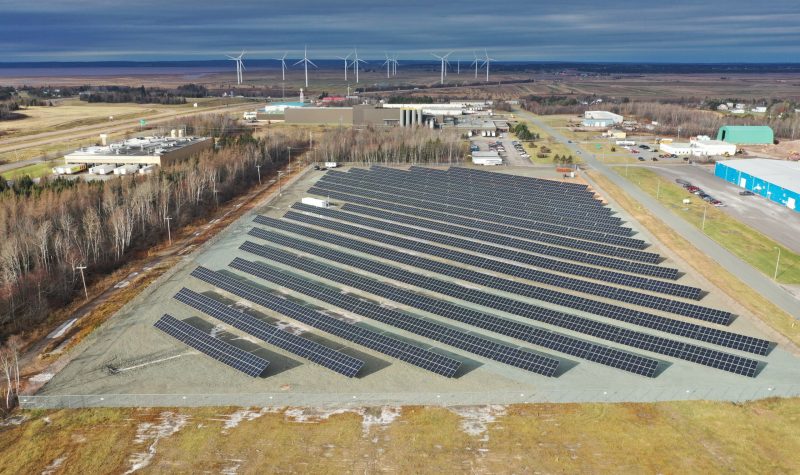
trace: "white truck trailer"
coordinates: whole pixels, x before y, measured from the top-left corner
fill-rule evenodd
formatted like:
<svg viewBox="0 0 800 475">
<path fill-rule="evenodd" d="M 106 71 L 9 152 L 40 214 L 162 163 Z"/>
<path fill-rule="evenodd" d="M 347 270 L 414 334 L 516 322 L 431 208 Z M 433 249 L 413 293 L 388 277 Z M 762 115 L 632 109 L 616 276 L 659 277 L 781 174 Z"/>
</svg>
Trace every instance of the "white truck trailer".
<svg viewBox="0 0 800 475">
<path fill-rule="evenodd" d="M 339 166 L 338 162 L 325 162 L 325 167 L 328 168 L 336 168 Z"/>
<path fill-rule="evenodd" d="M 301 203 L 307 205 L 323 208 L 329 208 L 329 203 L 327 200 L 319 199 L 311 197 L 305 197 L 301 199 Z"/>
<path fill-rule="evenodd" d="M 113 172 L 116 175 L 127 175 L 134 174 L 138 171 L 139 167 L 138 165 L 130 164 L 126 164 L 128 165 L 123 165 L 114 169 Z"/>
<path fill-rule="evenodd" d="M 107 164 L 97 165 L 90 168 L 89 171 L 90 174 L 99 175 L 106 175 L 112 173 L 116 167 L 115 165 Z"/>
</svg>

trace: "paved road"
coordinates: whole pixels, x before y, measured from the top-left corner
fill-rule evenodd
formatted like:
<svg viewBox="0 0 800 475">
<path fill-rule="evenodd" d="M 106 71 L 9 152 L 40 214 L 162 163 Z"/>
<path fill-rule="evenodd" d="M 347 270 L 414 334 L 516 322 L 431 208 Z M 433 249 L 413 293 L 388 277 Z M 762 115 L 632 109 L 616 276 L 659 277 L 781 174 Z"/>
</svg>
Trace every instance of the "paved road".
<svg viewBox="0 0 800 475">
<path fill-rule="evenodd" d="M 607 178 L 649 209 L 667 224 L 692 243 L 699 249 L 745 283 L 795 318 L 800 319 L 800 301 L 765 275 L 756 270 L 747 263 L 734 255 L 689 223 L 673 213 L 652 197 L 641 190 L 635 185 L 617 173 L 612 168 L 599 161 L 596 156 L 580 149 L 578 145 L 571 142 L 557 130 L 540 120 L 536 116 L 525 111 L 518 110 L 514 112 L 534 123 L 583 158 L 586 163 L 596 170 L 604 174 Z"/>
</svg>

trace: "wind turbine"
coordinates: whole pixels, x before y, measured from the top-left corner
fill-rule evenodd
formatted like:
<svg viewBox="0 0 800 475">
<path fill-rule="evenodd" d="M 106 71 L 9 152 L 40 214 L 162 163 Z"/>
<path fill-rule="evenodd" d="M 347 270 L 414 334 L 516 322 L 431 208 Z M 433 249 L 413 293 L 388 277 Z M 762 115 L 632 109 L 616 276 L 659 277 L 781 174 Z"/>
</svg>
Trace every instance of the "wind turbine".
<svg viewBox="0 0 800 475">
<path fill-rule="evenodd" d="M 460 59 L 458 59 L 457 62 L 457 74 L 460 75 Z"/>
<path fill-rule="evenodd" d="M 296 65 L 302 63 L 304 64 L 305 76 L 305 85 L 307 89 L 308 87 L 308 64 L 310 64 L 316 68 L 318 67 L 312 62 L 312 61 L 308 59 L 307 54 L 307 44 L 304 49 L 304 58 L 293 64 Z"/>
<path fill-rule="evenodd" d="M 387 78 L 391 77 L 390 76 L 391 69 L 393 66 L 393 59 L 389 58 L 388 53 L 385 53 L 385 62 L 381 64 L 386 66 L 386 70 Z"/>
<path fill-rule="evenodd" d="M 359 81 L 359 63 L 364 63 L 366 64 L 367 62 L 363 60 L 358 58 L 357 49 L 354 49 L 354 59 L 352 62 L 356 76 L 356 83 L 360 82 Z"/>
<path fill-rule="evenodd" d="M 342 59 L 344 62 L 344 77 L 346 82 L 347 80 L 348 64 L 348 60 L 353 53 L 351 52 L 352 53 L 348 53 L 346 57 L 337 56 L 338 59 Z"/>
<path fill-rule="evenodd" d="M 245 52 L 243 49 L 239 56 L 235 56 L 225 55 L 230 59 L 236 61 L 237 84 L 241 85 L 243 81 L 243 76 L 242 71 L 245 69 L 243 63 L 242 59 Z"/>
<path fill-rule="evenodd" d="M 396 52 L 392 60 L 393 66 L 393 75 L 396 76 L 397 74 L 397 67 L 399 64 L 397 60 L 397 54 Z"/>
<path fill-rule="evenodd" d="M 447 57 L 451 54 L 452 54 L 452 51 L 442 56 L 440 56 L 433 53 L 431 53 L 431 55 L 441 60 L 441 71 L 440 84 L 444 84 L 444 78 L 446 74 L 446 67 L 445 65 L 447 61 Z"/>
<path fill-rule="evenodd" d="M 285 71 L 287 66 L 286 65 L 285 59 L 288 53 L 286 51 L 283 56 L 280 58 L 273 58 L 274 60 L 279 61 L 281 62 L 282 76 L 282 80 L 285 81 Z"/>
<path fill-rule="evenodd" d="M 478 76 L 479 60 L 479 59 L 476 53 L 474 52 L 473 51 L 474 57 L 474 61 L 469 65 L 474 65 L 475 67 L 475 78 L 476 80 Z"/>
<path fill-rule="evenodd" d="M 485 50 L 485 56 L 484 63 L 483 63 L 486 67 L 486 82 L 490 81 L 489 80 L 489 75 L 490 63 L 491 61 L 495 61 L 495 59 L 489 57 L 488 55 L 488 51 Z"/>
</svg>

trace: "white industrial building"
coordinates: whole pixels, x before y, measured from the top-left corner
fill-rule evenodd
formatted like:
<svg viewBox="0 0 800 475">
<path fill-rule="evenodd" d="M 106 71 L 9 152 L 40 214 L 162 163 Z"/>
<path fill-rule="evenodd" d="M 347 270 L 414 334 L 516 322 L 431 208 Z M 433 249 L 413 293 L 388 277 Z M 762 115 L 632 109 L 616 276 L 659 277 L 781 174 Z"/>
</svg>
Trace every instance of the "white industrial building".
<svg viewBox="0 0 800 475">
<path fill-rule="evenodd" d="M 472 163 L 476 165 L 493 166 L 502 165 L 503 161 L 498 152 L 494 151 L 476 151 L 472 153 Z"/>
<path fill-rule="evenodd" d="M 165 166 L 186 159 L 191 155 L 212 148 L 214 143 L 213 138 L 205 137 L 184 137 L 181 131 L 173 131 L 169 137 L 155 136 L 139 137 L 109 144 L 105 144 L 105 134 L 101 135 L 101 145 L 85 147 L 65 155 L 65 161 L 67 165 L 82 165 L 94 168 L 98 165 L 116 165 L 116 168 L 123 165 L 131 165 L 144 166 L 148 165 Z"/>
<path fill-rule="evenodd" d="M 623 123 L 624 119 L 622 115 L 617 114 L 607 111 L 585 111 L 584 115 L 584 119 L 581 124 L 586 127 L 609 127 Z"/>
<path fill-rule="evenodd" d="M 688 143 L 676 143 L 678 142 L 668 143 L 662 142 L 660 145 L 660 151 L 680 156 L 733 156 L 736 152 L 736 145 L 718 140 L 693 140 Z"/>
</svg>

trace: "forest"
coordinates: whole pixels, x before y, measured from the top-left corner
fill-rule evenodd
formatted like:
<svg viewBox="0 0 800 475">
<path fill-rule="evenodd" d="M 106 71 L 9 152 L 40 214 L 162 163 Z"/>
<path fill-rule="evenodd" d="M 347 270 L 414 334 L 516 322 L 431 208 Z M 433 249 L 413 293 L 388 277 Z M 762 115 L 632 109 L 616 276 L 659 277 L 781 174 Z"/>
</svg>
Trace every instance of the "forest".
<svg viewBox="0 0 800 475">
<path fill-rule="evenodd" d="M 468 148 L 466 141 L 462 139 L 459 133 L 453 130 L 435 130 L 424 128 L 375 128 L 369 127 L 365 129 L 334 128 L 327 131 L 315 152 L 315 156 L 318 161 L 349 161 L 367 164 L 376 163 L 458 163 L 466 156 Z"/>
</svg>

